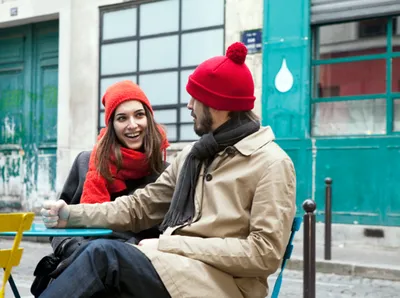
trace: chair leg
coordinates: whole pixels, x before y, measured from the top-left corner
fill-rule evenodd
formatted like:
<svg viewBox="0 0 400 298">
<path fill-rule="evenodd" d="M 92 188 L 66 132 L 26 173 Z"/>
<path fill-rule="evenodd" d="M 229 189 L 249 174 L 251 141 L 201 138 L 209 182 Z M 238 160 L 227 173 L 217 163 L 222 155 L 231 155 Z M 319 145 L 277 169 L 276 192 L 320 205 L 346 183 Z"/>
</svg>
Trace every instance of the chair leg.
<svg viewBox="0 0 400 298">
<path fill-rule="evenodd" d="M 11 274 L 10 273 L 9 279 L 9 283 L 13 292 L 15 298 L 21 298 L 21 297 L 17 288 Z"/>
</svg>

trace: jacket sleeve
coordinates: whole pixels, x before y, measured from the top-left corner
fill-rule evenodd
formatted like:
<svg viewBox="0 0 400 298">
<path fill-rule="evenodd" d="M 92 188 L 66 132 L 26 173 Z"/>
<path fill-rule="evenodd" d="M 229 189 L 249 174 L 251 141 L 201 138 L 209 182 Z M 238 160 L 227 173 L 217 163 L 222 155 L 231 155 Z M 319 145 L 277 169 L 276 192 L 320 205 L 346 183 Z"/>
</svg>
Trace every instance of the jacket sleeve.
<svg viewBox="0 0 400 298">
<path fill-rule="evenodd" d="M 59 198 L 63 200 L 68 204 L 78 204 L 82 193 L 83 185 L 87 171 L 88 171 L 90 151 L 83 151 L 78 154 L 73 163 L 71 169 L 65 182 Z"/>
<path fill-rule="evenodd" d="M 150 183 L 144 188 L 138 189 L 131 195 L 118 197 L 115 201 L 98 204 L 82 204 L 70 206 L 70 214 L 68 224 L 69 227 L 103 227 L 112 229 L 115 231 L 129 231 L 138 232 L 152 227 L 161 223 L 170 205 L 171 200 L 175 187 L 178 167 L 182 154 L 179 154 L 174 161 L 160 176 L 154 183 Z"/>
<path fill-rule="evenodd" d="M 289 158 L 275 162 L 269 166 L 257 185 L 254 195 L 251 210 L 249 235 L 246 239 L 232 238 L 204 238 L 174 235 L 170 236 L 160 236 L 158 250 L 165 252 L 177 254 L 201 261 L 229 274 L 236 277 L 253 277 L 266 276 L 276 271 L 282 259 L 288 241 L 295 212 L 295 187 L 296 183 L 293 165 Z"/>
</svg>

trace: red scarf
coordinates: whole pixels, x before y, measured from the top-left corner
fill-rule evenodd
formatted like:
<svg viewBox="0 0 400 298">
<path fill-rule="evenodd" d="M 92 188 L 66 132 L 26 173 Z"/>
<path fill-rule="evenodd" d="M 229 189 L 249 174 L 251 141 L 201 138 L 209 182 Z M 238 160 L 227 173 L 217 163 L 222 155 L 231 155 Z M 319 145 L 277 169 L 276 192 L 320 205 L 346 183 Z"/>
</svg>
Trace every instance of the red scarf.
<svg viewBox="0 0 400 298">
<path fill-rule="evenodd" d="M 91 154 L 89 164 L 89 169 L 85 181 L 81 198 L 80 203 L 98 203 L 109 202 L 111 198 L 110 194 L 121 192 L 126 189 L 125 181 L 128 180 L 139 179 L 151 174 L 150 167 L 145 153 L 123 147 L 120 148 L 122 157 L 122 166 L 118 172 L 114 156 L 111 156 L 110 171 L 114 180 L 110 183 L 98 173 L 95 162 L 97 149 L 96 145 Z M 160 149 L 164 152 L 164 161 L 166 157 L 166 149 L 169 145 L 169 144 L 164 131 L 160 126 L 159 128 L 163 137 L 163 141 Z M 98 141 L 103 136 L 106 130 L 102 129 L 98 137 Z"/>
</svg>

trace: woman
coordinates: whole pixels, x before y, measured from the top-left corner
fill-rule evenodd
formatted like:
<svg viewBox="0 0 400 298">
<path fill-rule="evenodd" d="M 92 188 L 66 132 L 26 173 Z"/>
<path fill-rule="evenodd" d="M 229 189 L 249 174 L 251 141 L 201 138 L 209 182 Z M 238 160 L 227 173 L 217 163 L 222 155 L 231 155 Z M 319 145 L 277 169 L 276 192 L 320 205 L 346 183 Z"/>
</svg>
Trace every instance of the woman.
<svg viewBox="0 0 400 298">
<path fill-rule="evenodd" d="M 107 126 L 100 132 L 97 143 L 90 157 L 89 169 L 84 185 L 80 203 L 100 203 L 109 201 L 138 187 L 128 187 L 126 181 L 136 181 L 153 174 L 159 175 L 163 170 L 165 165 L 162 159 L 168 145 L 164 130 L 155 122 L 152 108 L 145 94 L 137 85 L 130 81 L 122 81 L 108 88 L 102 100 L 105 110 L 105 121 Z"/>
<path fill-rule="evenodd" d="M 106 127 L 101 130 L 94 148 L 91 152 L 81 152 L 75 160 L 60 197 L 69 204 L 85 203 L 90 204 L 111 201 L 120 196 L 126 195 L 147 184 L 155 181 L 167 165 L 165 160 L 166 156 L 166 150 L 169 145 L 164 130 L 155 122 L 152 108 L 146 96 L 139 86 L 130 81 L 121 81 L 109 87 L 103 97 L 102 102 L 105 108 L 105 121 Z M 93 238 L 73 237 L 62 238 L 58 237 L 51 239 L 54 254 L 47 256 L 39 262 L 34 274 L 36 277 L 31 289 L 32 294 L 38 296 L 47 286 L 51 278 L 56 276 L 69 265 L 77 248 L 88 242 Z M 158 237 L 160 233 L 157 226 L 153 228 L 136 234 L 132 232 L 113 232 L 111 238 L 137 244 L 143 239 Z"/>
</svg>

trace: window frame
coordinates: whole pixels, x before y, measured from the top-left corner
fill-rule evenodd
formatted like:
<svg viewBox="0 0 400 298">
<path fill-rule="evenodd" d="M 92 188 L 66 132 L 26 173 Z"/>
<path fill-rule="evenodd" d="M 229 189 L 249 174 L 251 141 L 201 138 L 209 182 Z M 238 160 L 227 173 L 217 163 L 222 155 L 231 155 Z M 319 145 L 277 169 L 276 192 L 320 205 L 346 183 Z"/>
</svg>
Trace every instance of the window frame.
<svg viewBox="0 0 400 298">
<path fill-rule="evenodd" d="M 186 107 L 187 103 L 183 102 L 181 95 L 181 72 L 195 69 L 198 65 L 182 66 L 182 35 L 189 33 L 204 32 L 214 30 L 222 29 L 223 34 L 222 47 L 222 51 L 221 55 L 226 51 L 225 47 L 226 31 L 225 27 L 226 21 L 226 0 L 223 0 L 223 20 L 221 25 L 217 25 L 184 30 L 182 28 L 182 2 L 185 0 L 178 0 L 179 4 L 179 25 L 177 31 L 147 35 L 143 36 L 140 35 L 140 5 L 145 4 L 159 2 L 166 0 L 141 0 L 137 1 L 131 1 L 124 3 L 99 7 L 99 15 L 100 19 L 99 26 L 99 58 L 98 81 L 98 116 L 97 127 L 98 131 L 105 126 L 100 113 L 104 113 L 104 109 L 101 103 L 101 80 L 104 79 L 125 76 L 136 76 L 138 85 L 140 85 L 140 76 L 143 75 L 170 72 L 177 72 L 177 104 L 171 104 L 152 105 L 154 111 L 171 110 L 175 110 L 177 118 L 176 122 L 161 124 L 165 126 L 176 126 L 176 139 L 171 139 L 170 143 L 189 142 L 197 140 L 195 139 L 186 139 L 182 140 L 181 131 L 181 127 L 185 125 L 193 125 L 193 121 L 187 122 L 181 122 L 181 108 Z M 174 36 L 178 35 L 178 63 L 177 67 L 142 71 L 139 69 L 140 57 L 140 41 L 143 40 L 162 37 Z M 137 72 L 120 73 L 104 75 L 101 74 L 102 45 L 115 44 L 129 41 L 137 41 Z M 132 8 L 136 8 L 136 36 L 118 38 L 103 40 L 103 22 L 104 14 L 111 12 Z"/>
<path fill-rule="evenodd" d="M 373 134 L 327 135 L 321 136 L 312 134 L 312 129 L 313 125 L 310 125 L 310 135 L 314 138 L 333 138 L 356 137 L 381 137 L 393 135 L 400 135 L 400 131 L 394 131 L 394 100 L 400 100 L 400 92 L 392 92 L 392 59 L 396 58 L 400 58 L 400 52 L 394 52 L 392 43 L 393 35 L 393 21 L 395 17 L 399 17 L 399 14 L 381 17 L 388 20 L 386 26 L 386 52 L 378 54 L 371 54 L 359 56 L 353 56 L 338 58 L 319 59 L 319 28 L 327 25 L 347 23 L 349 21 L 329 24 L 319 24 L 312 27 L 311 67 L 310 102 L 310 114 L 311 116 L 310 123 L 313 122 L 315 108 L 313 104 L 328 102 L 352 101 L 357 100 L 385 99 L 386 103 L 386 134 Z M 377 60 L 384 59 L 386 68 L 386 92 L 384 93 L 357 95 L 328 97 L 318 97 L 316 84 L 318 84 L 318 73 L 315 68 L 322 65 L 329 65 L 343 63 Z M 351 22 L 361 21 L 366 19 L 358 19 Z M 360 38 L 361 43 L 364 38 Z"/>
</svg>

